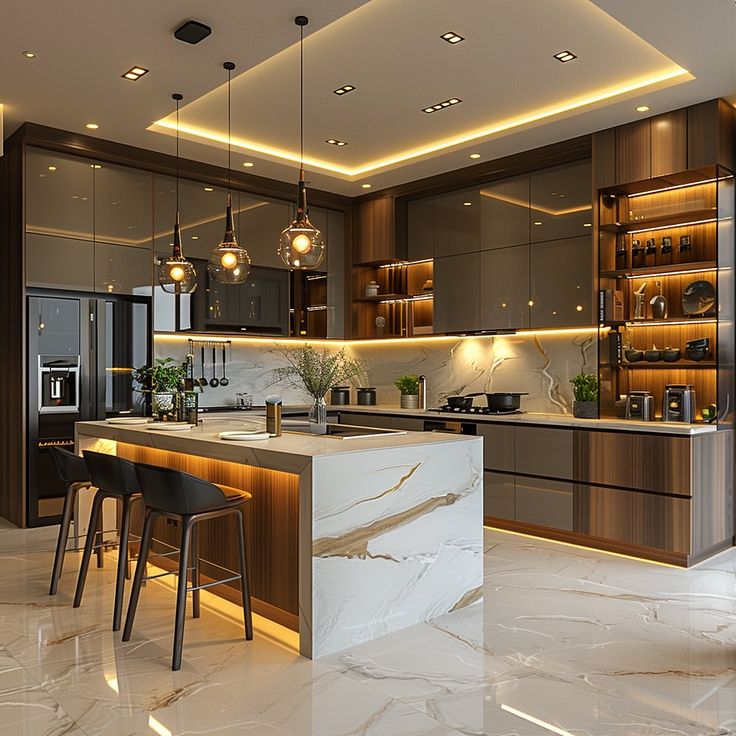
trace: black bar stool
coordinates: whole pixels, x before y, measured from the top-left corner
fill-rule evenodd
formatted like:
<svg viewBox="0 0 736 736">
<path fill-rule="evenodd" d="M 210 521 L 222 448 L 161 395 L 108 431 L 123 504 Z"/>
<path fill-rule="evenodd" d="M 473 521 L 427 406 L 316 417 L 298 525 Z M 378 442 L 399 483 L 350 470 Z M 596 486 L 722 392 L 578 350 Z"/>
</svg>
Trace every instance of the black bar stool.
<svg viewBox="0 0 736 736">
<path fill-rule="evenodd" d="M 59 580 L 62 572 L 68 539 L 71 521 L 74 514 L 74 508 L 78 492 L 84 488 L 90 487 L 89 473 L 83 458 L 69 451 L 59 447 L 50 447 L 49 451 L 58 475 L 67 488 L 64 501 L 62 517 L 56 547 L 50 584 L 49 595 L 57 594 Z M 101 550 L 98 556 L 98 566 L 101 565 Z"/>
<path fill-rule="evenodd" d="M 151 544 L 154 524 L 157 518 L 162 517 L 176 520 L 181 525 L 181 541 L 179 559 L 172 670 L 179 670 L 181 666 L 187 592 L 193 591 L 194 617 L 199 617 L 199 590 L 235 580 L 240 580 L 246 640 L 253 640 L 252 617 L 243 524 L 243 507 L 252 499 L 251 495 L 243 492 L 235 496 L 227 496 L 217 485 L 181 471 L 137 463 L 136 468 L 140 488 L 146 507 L 146 511 L 140 549 L 131 591 L 128 609 L 122 641 L 130 640 L 142 583 L 150 578 L 145 576 L 146 565 Z M 200 522 L 229 515 L 235 515 L 238 537 L 240 574 L 205 584 L 200 584 L 197 535 L 197 526 Z M 193 556 L 192 573 L 192 585 L 188 586 L 189 554 Z"/>
<path fill-rule="evenodd" d="M 83 555 L 80 567 L 73 607 L 78 608 L 81 603 L 95 536 L 99 530 L 102 505 L 105 499 L 112 498 L 121 502 L 122 509 L 120 527 L 116 584 L 113 619 L 113 632 L 120 629 L 125 581 L 128 563 L 128 540 L 131 510 L 134 501 L 140 498 L 134 463 L 111 455 L 85 450 L 84 456 L 92 485 L 98 489 L 94 497 Z"/>
</svg>

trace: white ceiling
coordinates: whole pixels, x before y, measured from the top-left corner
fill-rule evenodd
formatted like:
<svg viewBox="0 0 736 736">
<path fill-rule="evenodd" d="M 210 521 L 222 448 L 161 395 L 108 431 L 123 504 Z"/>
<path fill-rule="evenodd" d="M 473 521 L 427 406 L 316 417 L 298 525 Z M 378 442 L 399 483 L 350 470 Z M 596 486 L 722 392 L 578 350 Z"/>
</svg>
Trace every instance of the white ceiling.
<svg viewBox="0 0 736 736">
<path fill-rule="evenodd" d="M 171 113 L 171 92 L 185 94 L 181 125 L 222 139 L 227 135 L 224 60 L 237 63 L 233 86 L 233 139 L 243 144 L 234 148 L 233 168 L 252 160 L 250 172 L 292 182 L 296 178 L 292 158 L 298 150 L 298 34 L 292 18 L 301 12 L 311 16 L 305 48 L 306 92 L 306 146 L 308 178 L 313 186 L 351 195 L 364 194 L 361 183 L 369 182 L 374 190 L 579 135 L 641 117 L 633 108 L 648 103 L 653 114 L 719 96 L 736 100 L 736 5 L 732 0 L 530 0 L 442 0 L 251 0 L 247 3 L 226 0 L 205 4 L 191 0 L 134 1 L 104 4 L 83 0 L 70 4 L 42 0 L 5 7 L 0 32 L 0 103 L 4 105 L 6 135 L 25 120 L 88 134 L 84 124 L 92 120 L 101 126 L 94 136 L 172 153 L 171 131 L 151 124 Z M 188 136 L 182 144 L 183 156 L 221 165 L 227 161 L 221 142 Z M 195 47 L 180 42 L 170 34 L 187 17 L 211 24 L 214 34 Z M 640 85 L 654 77 L 676 73 L 687 70 L 663 83 L 595 101 L 620 87 Z M 464 102 L 429 115 L 420 109 L 453 96 Z M 134 64 L 152 71 L 135 84 L 120 78 Z M 467 39 L 454 47 L 438 37 L 451 29 Z M 580 58 L 564 65 L 551 55 L 568 48 Z M 338 98 L 331 90 L 352 83 L 357 90 Z M 330 137 L 349 142 L 341 149 L 324 143 Z M 22 57 L 25 49 L 39 54 L 33 61 Z M 546 118 L 545 111 L 571 107 Z M 467 158 L 472 151 L 482 154 L 478 161 Z M 573 107 L 583 97 L 589 104 Z"/>
</svg>

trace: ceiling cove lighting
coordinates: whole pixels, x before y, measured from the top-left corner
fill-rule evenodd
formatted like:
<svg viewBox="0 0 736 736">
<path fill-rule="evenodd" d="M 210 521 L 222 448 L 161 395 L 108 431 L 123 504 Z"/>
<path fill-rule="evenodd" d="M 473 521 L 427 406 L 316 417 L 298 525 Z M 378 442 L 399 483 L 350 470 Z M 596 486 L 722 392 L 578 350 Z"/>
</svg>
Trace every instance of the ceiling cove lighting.
<svg viewBox="0 0 736 736">
<path fill-rule="evenodd" d="M 295 218 L 288 227 L 283 230 L 279 239 L 278 253 L 283 261 L 289 268 L 299 270 L 310 270 L 318 267 L 324 259 L 326 247 L 320 230 L 309 221 L 304 170 L 304 60 L 303 52 L 304 28 L 309 22 L 307 16 L 299 15 L 294 20 L 300 31 L 300 164 Z M 334 145 L 340 145 L 337 140 Z"/>
<path fill-rule="evenodd" d="M 188 294 L 194 292 L 197 287 L 197 275 L 193 265 L 184 255 L 181 240 L 179 205 L 179 136 L 177 132 L 176 141 L 176 211 L 173 235 L 172 253 L 169 258 L 161 257 L 158 261 L 157 272 L 159 284 L 164 292 L 175 294 Z M 180 93 L 173 93 L 172 98 L 176 104 L 176 117 L 178 123 L 179 111 L 179 104 L 183 97 Z"/>
<path fill-rule="evenodd" d="M 441 102 L 428 107 L 422 109 L 423 112 L 429 114 L 436 112 L 442 109 L 456 105 L 462 102 L 462 100 L 458 98 L 451 98 Z"/>
<path fill-rule="evenodd" d="M 240 284 L 246 281 L 250 272 L 250 258 L 246 250 L 240 247 L 236 239 L 232 209 L 231 184 L 231 148 L 230 144 L 231 130 L 231 75 L 236 66 L 233 62 L 224 62 L 223 67 L 228 73 L 227 95 L 228 103 L 228 188 L 225 233 L 223 239 L 219 245 L 212 249 L 207 267 L 209 273 L 218 281 L 225 284 Z"/>
<path fill-rule="evenodd" d="M 565 50 L 553 55 L 553 59 L 554 58 L 563 63 L 571 61 L 579 57 L 568 50 Z"/>
<path fill-rule="evenodd" d="M 332 91 L 333 93 L 339 96 L 344 95 L 356 89 L 354 85 L 345 85 Z"/>
<path fill-rule="evenodd" d="M 459 43 L 466 39 L 453 31 L 449 31 L 439 36 L 444 40 L 452 45 Z"/>
<path fill-rule="evenodd" d="M 124 78 L 132 81 L 136 81 L 149 72 L 149 70 L 145 68 L 138 66 L 134 66 L 127 71 L 121 76 Z"/>
<path fill-rule="evenodd" d="M 347 143 L 343 141 L 332 138 L 325 140 L 326 143 L 340 147 L 343 147 L 347 145 Z"/>
</svg>

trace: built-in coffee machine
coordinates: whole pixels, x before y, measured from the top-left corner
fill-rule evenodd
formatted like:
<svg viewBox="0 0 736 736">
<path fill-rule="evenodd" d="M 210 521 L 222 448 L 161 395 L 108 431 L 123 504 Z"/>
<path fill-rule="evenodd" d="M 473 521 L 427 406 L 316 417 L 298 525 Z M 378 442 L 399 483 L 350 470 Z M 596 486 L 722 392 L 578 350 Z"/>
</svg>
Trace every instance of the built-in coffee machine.
<svg viewBox="0 0 736 736">
<path fill-rule="evenodd" d="M 696 415 L 696 398 L 694 386 L 682 384 L 672 384 L 665 387 L 663 399 L 663 410 L 662 415 L 664 421 L 691 423 L 695 421 Z"/>
</svg>

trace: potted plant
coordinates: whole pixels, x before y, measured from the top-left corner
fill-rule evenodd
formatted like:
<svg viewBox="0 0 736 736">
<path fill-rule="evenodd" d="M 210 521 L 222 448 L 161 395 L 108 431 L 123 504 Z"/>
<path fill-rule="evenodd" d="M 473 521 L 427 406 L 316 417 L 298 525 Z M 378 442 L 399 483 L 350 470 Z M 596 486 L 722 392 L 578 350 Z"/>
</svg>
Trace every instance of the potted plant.
<svg viewBox="0 0 736 736">
<path fill-rule="evenodd" d="M 172 357 L 156 358 L 153 365 L 148 365 L 137 368 L 133 371 L 133 380 L 140 385 L 135 390 L 151 394 L 152 402 L 152 415 L 159 420 L 170 420 L 176 418 L 176 397 L 182 389 L 183 380 L 186 376 L 185 366 L 176 362 Z"/>
<path fill-rule="evenodd" d="M 293 385 L 307 392 L 313 400 L 309 415 L 310 428 L 314 434 L 326 434 L 327 412 L 325 396 L 330 388 L 354 377 L 363 372 L 364 368 L 362 363 L 348 356 L 343 348 L 335 353 L 324 349 L 317 351 L 313 347 L 306 345 L 298 349 L 281 351 L 282 356 L 286 362 L 286 366 L 275 369 L 277 380 L 288 380 Z"/>
<path fill-rule="evenodd" d="M 408 375 L 404 375 L 395 380 L 395 385 L 399 390 L 401 394 L 400 402 L 401 408 L 410 409 L 417 409 L 419 405 L 419 377 L 413 373 Z"/>
<path fill-rule="evenodd" d="M 570 381 L 573 387 L 574 396 L 573 411 L 573 415 L 577 418 L 597 418 L 598 414 L 598 406 L 599 386 L 597 374 L 587 374 L 581 372 Z"/>
</svg>

